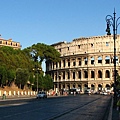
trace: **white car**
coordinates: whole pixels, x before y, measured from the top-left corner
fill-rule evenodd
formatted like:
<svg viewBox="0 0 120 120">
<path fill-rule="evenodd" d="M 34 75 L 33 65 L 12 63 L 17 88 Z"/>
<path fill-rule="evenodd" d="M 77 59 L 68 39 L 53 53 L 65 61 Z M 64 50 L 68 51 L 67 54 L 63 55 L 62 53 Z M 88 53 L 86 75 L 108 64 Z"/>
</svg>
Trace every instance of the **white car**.
<svg viewBox="0 0 120 120">
<path fill-rule="evenodd" d="M 42 91 L 39 91 L 36 97 L 37 99 L 40 98 L 47 98 L 47 96 L 46 92 Z"/>
</svg>

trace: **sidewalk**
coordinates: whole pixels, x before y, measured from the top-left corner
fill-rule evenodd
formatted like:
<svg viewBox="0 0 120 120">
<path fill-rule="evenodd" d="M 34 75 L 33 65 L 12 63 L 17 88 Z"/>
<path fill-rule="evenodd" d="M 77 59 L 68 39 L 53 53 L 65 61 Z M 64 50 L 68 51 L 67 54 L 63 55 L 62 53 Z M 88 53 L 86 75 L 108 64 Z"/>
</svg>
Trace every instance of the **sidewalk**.
<svg viewBox="0 0 120 120">
<path fill-rule="evenodd" d="M 112 120 L 119 120 L 119 110 L 118 112 L 116 108 L 113 108 L 112 111 Z"/>
<path fill-rule="evenodd" d="M 109 112 L 108 119 L 106 120 L 119 120 L 119 110 L 118 112 L 117 108 L 113 107 L 113 96 L 111 99 L 111 104 Z"/>
</svg>

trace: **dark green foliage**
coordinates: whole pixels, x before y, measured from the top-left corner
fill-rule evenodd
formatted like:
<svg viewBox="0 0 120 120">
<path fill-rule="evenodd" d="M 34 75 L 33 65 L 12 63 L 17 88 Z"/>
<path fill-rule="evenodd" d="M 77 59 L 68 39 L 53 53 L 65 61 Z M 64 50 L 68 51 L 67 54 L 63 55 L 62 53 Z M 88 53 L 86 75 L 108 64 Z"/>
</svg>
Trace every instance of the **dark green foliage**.
<svg viewBox="0 0 120 120">
<path fill-rule="evenodd" d="M 10 86 L 13 81 L 15 81 L 15 82 L 20 88 L 24 88 L 25 84 L 26 86 L 29 81 L 29 86 L 33 86 L 34 89 L 36 89 L 36 73 L 37 72 L 33 71 L 33 68 L 37 69 L 38 67 L 40 70 L 38 76 L 39 89 L 49 90 L 49 89 L 53 88 L 53 82 L 50 76 L 49 75 L 43 76 L 42 66 L 41 68 L 41 66 L 43 61 L 49 60 L 54 62 L 58 62 L 60 59 L 60 53 L 54 49 L 54 47 L 41 43 L 36 43 L 38 44 L 34 44 L 30 47 L 26 48 L 22 50 L 19 50 L 21 49 L 16 50 L 11 47 L 5 47 L 7 46 L 0 47 L 0 86 L 2 86 L 6 85 Z"/>
<path fill-rule="evenodd" d="M 120 89 L 120 76 L 118 75 L 117 74 L 117 78 L 116 85 L 117 89 Z"/>
<path fill-rule="evenodd" d="M 18 87 L 23 89 L 29 79 L 29 74 L 27 69 L 23 69 L 19 68 L 16 70 L 16 77 L 15 82 L 18 86 Z"/>
</svg>

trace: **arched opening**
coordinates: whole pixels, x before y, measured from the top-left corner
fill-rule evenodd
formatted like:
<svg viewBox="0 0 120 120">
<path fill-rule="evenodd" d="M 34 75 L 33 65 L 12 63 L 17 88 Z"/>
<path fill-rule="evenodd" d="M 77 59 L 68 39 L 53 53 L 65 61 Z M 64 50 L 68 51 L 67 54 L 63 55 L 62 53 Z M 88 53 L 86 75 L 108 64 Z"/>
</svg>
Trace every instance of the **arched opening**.
<svg viewBox="0 0 120 120">
<path fill-rule="evenodd" d="M 82 90 L 81 89 L 81 85 L 78 85 L 78 89 Z"/>
<path fill-rule="evenodd" d="M 92 89 L 94 92 L 95 88 L 95 87 L 92 83 L 91 87 L 91 91 Z"/>
<path fill-rule="evenodd" d="M 105 58 L 105 64 L 110 64 L 110 58 L 111 57 L 107 56 Z"/>
<path fill-rule="evenodd" d="M 78 71 L 78 78 L 81 79 L 81 71 Z"/>
<path fill-rule="evenodd" d="M 88 88 L 88 85 L 86 83 L 84 86 L 84 90 L 85 92 Z"/>
<path fill-rule="evenodd" d="M 86 71 L 84 71 L 84 78 L 88 78 L 88 72 Z"/>
<path fill-rule="evenodd" d="M 91 64 L 94 64 L 94 57 L 91 57 Z"/>
<path fill-rule="evenodd" d="M 99 56 L 98 59 L 98 63 L 102 63 L 102 57 Z"/>
<path fill-rule="evenodd" d="M 106 90 L 110 90 L 110 85 L 108 84 L 106 84 Z"/>
<path fill-rule="evenodd" d="M 99 69 L 98 74 L 98 78 L 102 78 L 102 73 Z"/>
<path fill-rule="evenodd" d="M 98 86 L 98 91 L 101 92 L 102 90 L 102 85 L 100 83 Z"/>
<path fill-rule="evenodd" d="M 73 88 L 75 88 L 75 84 L 73 84 Z"/>
<path fill-rule="evenodd" d="M 84 60 L 85 66 L 86 64 L 87 66 L 88 60 L 85 56 Z"/>
<path fill-rule="evenodd" d="M 63 89 L 65 89 L 65 84 L 63 84 Z"/>
<path fill-rule="evenodd" d="M 106 70 L 105 74 L 105 78 L 110 78 L 110 74 L 109 70 Z"/>
<path fill-rule="evenodd" d="M 68 84 L 67 86 L 67 90 L 70 90 L 70 85 Z"/>
<path fill-rule="evenodd" d="M 92 78 L 96 77 L 94 75 L 94 71 L 91 71 L 91 78 Z"/>
</svg>

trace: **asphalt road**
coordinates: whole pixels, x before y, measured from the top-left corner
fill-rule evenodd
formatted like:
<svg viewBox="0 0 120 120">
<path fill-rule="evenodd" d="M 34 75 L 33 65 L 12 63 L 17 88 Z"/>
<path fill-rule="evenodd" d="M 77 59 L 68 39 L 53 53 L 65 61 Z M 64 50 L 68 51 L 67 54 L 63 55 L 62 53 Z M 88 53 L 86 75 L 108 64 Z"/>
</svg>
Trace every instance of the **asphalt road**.
<svg viewBox="0 0 120 120">
<path fill-rule="evenodd" d="M 11 101 L 6 102 L 6 104 L 1 104 L 0 107 L 0 120 L 105 120 L 106 118 L 107 112 L 109 107 L 108 107 L 110 103 L 110 96 L 94 95 L 89 96 L 87 95 L 77 95 L 75 96 L 56 97 L 54 97 L 45 99 L 41 99 L 37 100 L 37 99 L 14 101 L 9 102 Z"/>
</svg>

